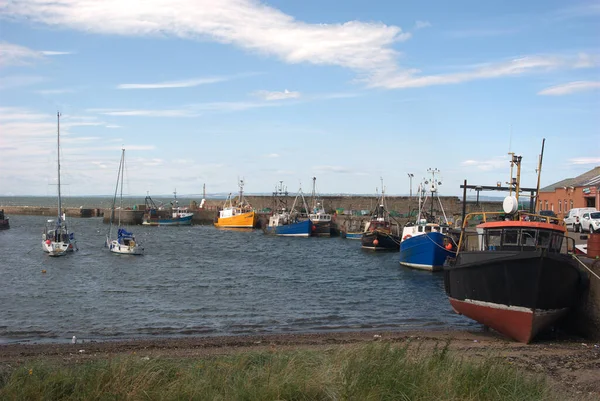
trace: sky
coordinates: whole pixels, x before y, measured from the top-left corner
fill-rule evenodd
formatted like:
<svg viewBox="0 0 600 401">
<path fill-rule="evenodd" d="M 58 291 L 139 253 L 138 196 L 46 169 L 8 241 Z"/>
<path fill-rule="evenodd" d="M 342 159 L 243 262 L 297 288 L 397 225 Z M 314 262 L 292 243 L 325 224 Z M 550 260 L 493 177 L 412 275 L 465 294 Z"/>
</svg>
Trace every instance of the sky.
<svg viewBox="0 0 600 401">
<path fill-rule="evenodd" d="M 70 196 L 114 194 L 122 147 L 126 150 L 125 195 L 201 194 L 204 183 L 208 193 L 236 192 L 238 179 L 244 178 L 246 193 L 270 193 L 281 180 L 290 192 L 311 192 L 313 176 L 319 193 L 371 194 L 381 189 L 381 178 L 389 195 L 404 195 L 415 190 L 431 169 L 439 169 L 440 195 L 462 195 L 461 184 L 492 185 L 510 180 L 509 151 L 523 156 L 521 186 L 534 187 L 542 139 L 546 138 L 541 178 L 542 186 L 578 175 L 600 165 L 600 1 L 396 1 L 316 0 L 288 1 L 218 0 L 0 0 L 0 196 L 55 195 L 57 178 L 57 111 L 60 115 L 62 193 Z"/>
</svg>

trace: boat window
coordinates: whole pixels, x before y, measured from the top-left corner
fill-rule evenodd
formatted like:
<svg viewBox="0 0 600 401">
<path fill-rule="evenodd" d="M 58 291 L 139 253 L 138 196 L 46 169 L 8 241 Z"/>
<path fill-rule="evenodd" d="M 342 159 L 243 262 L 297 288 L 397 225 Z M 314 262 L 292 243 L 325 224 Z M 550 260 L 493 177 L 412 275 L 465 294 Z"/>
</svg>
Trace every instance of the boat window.
<svg viewBox="0 0 600 401">
<path fill-rule="evenodd" d="M 425 232 L 430 232 L 432 231 L 432 227 L 430 226 L 426 226 L 425 228 Z"/>
<path fill-rule="evenodd" d="M 550 234 L 552 234 L 548 231 L 542 230 L 540 230 L 538 234 L 537 242 L 537 246 L 540 248 L 548 248 L 548 247 L 550 243 Z"/>
<path fill-rule="evenodd" d="M 503 245 L 519 245 L 519 230 L 517 229 L 508 229 L 504 231 L 503 236 L 503 242 L 502 240 Z"/>
<path fill-rule="evenodd" d="M 419 226 L 418 228 L 418 232 L 423 232 L 423 226 Z"/>
<path fill-rule="evenodd" d="M 533 230 L 523 229 L 521 233 L 521 237 L 522 245 L 525 246 L 535 246 L 536 242 L 536 238 L 537 230 Z"/>
<path fill-rule="evenodd" d="M 488 248 L 488 250 L 498 250 L 500 246 L 501 242 L 501 237 L 502 231 L 500 230 L 489 230 L 487 233 L 486 244 Z"/>
<path fill-rule="evenodd" d="M 551 252 L 560 252 L 562 246 L 563 236 L 562 234 L 554 233 L 553 232 L 551 239 L 549 250 Z"/>
</svg>

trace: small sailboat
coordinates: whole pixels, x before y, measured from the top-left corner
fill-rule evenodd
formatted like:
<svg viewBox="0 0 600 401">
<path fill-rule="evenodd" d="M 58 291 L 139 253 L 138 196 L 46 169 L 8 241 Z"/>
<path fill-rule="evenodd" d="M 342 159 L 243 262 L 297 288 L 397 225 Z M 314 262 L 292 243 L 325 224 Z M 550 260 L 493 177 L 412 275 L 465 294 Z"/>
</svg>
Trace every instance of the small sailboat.
<svg viewBox="0 0 600 401">
<path fill-rule="evenodd" d="M 321 202 L 318 201 L 316 193 L 316 177 L 313 177 L 312 202 L 312 208 L 309 214 L 309 218 L 311 221 L 314 228 L 311 234 L 312 236 L 323 237 L 327 237 L 331 236 L 331 226 L 332 216 L 326 212 Z"/>
<path fill-rule="evenodd" d="M 234 205 L 230 193 L 226 200 L 223 209 L 219 211 L 218 221 L 214 225 L 219 228 L 253 228 L 256 224 L 257 216 L 251 205 L 246 201 L 243 195 L 244 180 L 239 180 L 239 196 L 237 201 Z"/>
<path fill-rule="evenodd" d="M 109 229 L 106 240 L 106 245 L 111 252 L 119 254 L 138 255 L 142 255 L 144 250 L 136 241 L 133 233 L 129 232 L 124 228 L 121 227 L 121 213 L 123 202 L 122 202 L 124 166 L 125 154 L 125 149 L 122 149 L 122 154 L 119 167 L 116 186 L 113 201 L 109 226 Z M 112 231 L 115 215 L 116 197 L 120 186 L 120 205 L 118 210 L 117 231 L 117 238 L 112 240 Z"/>
<path fill-rule="evenodd" d="M 58 211 L 56 220 L 52 219 L 47 220 L 42 237 L 42 249 L 51 256 L 62 256 L 69 252 L 73 252 L 76 247 L 76 241 L 73 233 L 69 231 L 66 220 L 66 216 L 62 210 L 60 171 L 60 113 L 57 113 L 57 172 L 58 180 L 57 184 L 58 192 Z"/>
<path fill-rule="evenodd" d="M 417 269 L 432 271 L 441 271 L 446 259 L 456 255 L 456 241 L 449 235 L 450 229 L 445 212 L 438 194 L 438 186 L 442 183 L 434 176 L 440 171 L 436 169 L 428 169 L 432 176 L 431 180 L 426 180 L 419 185 L 419 206 L 418 215 L 415 223 L 409 223 L 405 225 L 402 234 L 399 259 L 400 264 Z M 443 221 L 436 222 L 433 214 L 434 200 L 436 196 L 443 216 Z M 431 213 L 425 213 L 425 207 L 430 192 Z"/>
</svg>

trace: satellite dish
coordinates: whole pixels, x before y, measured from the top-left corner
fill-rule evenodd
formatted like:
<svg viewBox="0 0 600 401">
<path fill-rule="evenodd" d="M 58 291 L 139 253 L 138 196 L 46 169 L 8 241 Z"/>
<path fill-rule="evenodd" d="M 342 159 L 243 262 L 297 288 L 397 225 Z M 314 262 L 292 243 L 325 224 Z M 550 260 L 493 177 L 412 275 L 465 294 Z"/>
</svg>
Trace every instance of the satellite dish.
<svg viewBox="0 0 600 401">
<path fill-rule="evenodd" d="M 518 209 L 518 202 L 516 197 L 514 196 L 508 196 L 504 199 L 503 204 L 503 209 L 505 213 L 510 214 L 514 214 Z"/>
</svg>

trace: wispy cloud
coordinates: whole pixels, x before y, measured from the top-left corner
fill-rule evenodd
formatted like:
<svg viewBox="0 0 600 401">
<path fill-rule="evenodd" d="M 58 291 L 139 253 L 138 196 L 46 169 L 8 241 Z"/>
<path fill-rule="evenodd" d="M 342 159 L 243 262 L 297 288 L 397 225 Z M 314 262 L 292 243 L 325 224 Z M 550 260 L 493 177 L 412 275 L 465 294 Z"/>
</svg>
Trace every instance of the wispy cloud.
<svg viewBox="0 0 600 401">
<path fill-rule="evenodd" d="M 497 36 L 501 36 L 512 35 L 517 33 L 521 31 L 521 28 L 514 27 L 516 28 L 482 28 L 464 29 L 460 30 L 452 31 L 448 33 L 450 37 L 459 39 L 462 38 L 480 38 Z"/>
<path fill-rule="evenodd" d="M 371 78 L 371 86 L 390 88 L 406 88 L 436 85 L 454 84 L 476 80 L 512 76 L 517 76 L 529 73 L 540 73 L 565 68 L 584 68 L 598 65 L 598 59 L 587 54 L 580 54 L 576 56 L 542 55 L 526 56 L 500 62 L 483 64 L 464 72 L 433 75 L 420 75 L 420 71 L 415 69 L 399 74 L 395 72 L 389 73 L 378 73 Z"/>
<path fill-rule="evenodd" d="M 87 112 L 94 112 L 102 115 L 115 116 L 135 116 L 158 117 L 195 117 L 199 115 L 198 113 L 188 109 L 178 109 L 164 110 L 158 109 L 154 110 L 146 109 L 131 110 L 115 109 L 88 109 Z"/>
<path fill-rule="evenodd" d="M 280 156 L 279 154 L 275 153 L 271 153 L 264 156 L 267 158 L 279 158 Z"/>
<path fill-rule="evenodd" d="M 265 90 L 254 92 L 255 96 L 262 98 L 263 100 L 270 101 L 276 100 L 295 99 L 300 98 L 301 95 L 300 92 L 290 91 L 286 89 L 282 92 L 274 91 L 265 91 Z"/>
<path fill-rule="evenodd" d="M 211 84 L 226 81 L 232 79 L 227 77 L 211 77 L 207 78 L 202 78 L 192 79 L 180 81 L 171 81 L 155 83 L 147 83 L 143 84 L 139 83 L 127 84 L 121 84 L 116 87 L 119 89 L 155 89 L 178 88 L 182 88 L 193 87 L 201 85 Z"/>
<path fill-rule="evenodd" d="M 352 171 L 346 167 L 342 166 L 323 165 L 321 166 L 315 166 L 313 167 L 313 171 L 323 173 L 329 172 L 336 173 L 341 173 L 345 174 L 347 173 L 351 173 Z"/>
<path fill-rule="evenodd" d="M 550 87 L 538 92 L 539 95 L 547 95 L 556 96 L 567 95 L 579 92 L 589 91 L 593 90 L 600 89 L 600 81 L 576 81 L 568 83 L 554 86 Z"/>
<path fill-rule="evenodd" d="M 73 52 L 61 51 L 41 51 L 42 54 L 47 56 L 51 56 L 68 55 L 73 54 Z"/>
<path fill-rule="evenodd" d="M 57 94 L 72 93 L 76 91 L 72 89 L 47 89 L 45 90 L 39 90 L 35 91 L 36 93 L 44 95 L 52 95 Z"/>
<path fill-rule="evenodd" d="M 417 20 L 415 23 L 414 29 L 416 30 L 430 27 L 433 25 L 428 21 L 425 21 Z"/>
<path fill-rule="evenodd" d="M 594 165 L 600 164 L 600 157 L 583 157 L 581 158 L 577 158 L 571 159 L 569 160 L 570 164 L 577 165 L 583 165 L 587 164 Z"/>
<path fill-rule="evenodd" d="M 500 156 L 487 160 L 475 160 L 471 159 L 461 162 L 461 165 L 467 167 L 471 168 L 475 168 L 482 171 L 486 171 L 502 169 L 506 169 L 508 162 L 507 158 L 504 156 Z"/>
<path fill-rule="evenodd" d="M 4 42 L 0 42 L 0 67 L 5 67 L 11 65 L 24 65 L 31 64 L 32 62 L 43 58 L 42 53 L 25 47 L 10 43 Z"/>
</svg>

